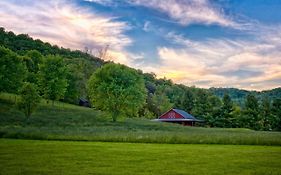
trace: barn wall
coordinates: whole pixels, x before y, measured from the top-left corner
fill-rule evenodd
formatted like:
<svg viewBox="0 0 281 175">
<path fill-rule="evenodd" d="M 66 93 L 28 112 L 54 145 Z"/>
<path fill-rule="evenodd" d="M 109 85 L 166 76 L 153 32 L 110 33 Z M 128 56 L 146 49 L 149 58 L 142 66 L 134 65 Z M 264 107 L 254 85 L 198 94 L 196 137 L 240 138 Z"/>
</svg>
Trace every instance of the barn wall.
<svg viewBox="0 0 281 175">
<path fill-rule="evenodd" d="M 183 117 L 179 114 L 172 110 L 171 110 L 165 114 L 164 115 L 159 118 L 161 119 L 183 119 Z"/>
</svg>

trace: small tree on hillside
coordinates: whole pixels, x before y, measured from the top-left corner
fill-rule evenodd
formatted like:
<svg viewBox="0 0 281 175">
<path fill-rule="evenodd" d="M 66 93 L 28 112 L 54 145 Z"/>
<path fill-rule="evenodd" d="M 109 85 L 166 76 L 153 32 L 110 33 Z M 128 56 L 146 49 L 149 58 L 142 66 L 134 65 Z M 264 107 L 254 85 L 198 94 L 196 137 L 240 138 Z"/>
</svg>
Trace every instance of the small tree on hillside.
<svg viewBox="0 0 281 175">
<path fill-rule="evenodd" d="M 90 78 L 87 86 L 90 99 L 93 105 L 98 108 L 109 112 L 112 114 L 112 118 L 114 122 L 116 121 L 118 116 L 122 114 L 126 114 L 128 116 L 136 116 L 138 112 L 145 103 L 146 95 L 146 91 L 144 82 L 143 77 L 138 74 L 136 70 L 132 69 L 120 64 L 109 63 L 98 69 Z"/>
<path fill-rule="evenodd" d="M 30 117 L 33 112 L 34 112 L 37 107 L 37 106 L 40 101 L 40 97 L 38 93 L 35 85 L 31 83 L 25 83 L 22 88 L 21 88 L 19 93 L 21 96 L 21 98 L 18 104 L 19 109 L 23 111 L 26 117 Z"/>
</svg>

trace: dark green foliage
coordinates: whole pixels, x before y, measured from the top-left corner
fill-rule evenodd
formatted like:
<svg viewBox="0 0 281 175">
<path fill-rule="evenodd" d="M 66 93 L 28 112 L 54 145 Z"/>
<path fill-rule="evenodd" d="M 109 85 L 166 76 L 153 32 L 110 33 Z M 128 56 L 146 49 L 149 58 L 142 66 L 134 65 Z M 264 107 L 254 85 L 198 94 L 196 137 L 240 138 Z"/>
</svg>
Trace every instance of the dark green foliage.
<svg viewBox="0 0 281 175">
<path fill-rule="evenodd" d="M 169 99 L 166 95 L 164 91 L 165 91 L 165 87 L 163 86 L 158 86 L 155 92 L 152 96 L 151 100 L 154 108 L 153 112 L 155 112 L 157 116 L 158 117 L 164 113 L 165 112 L 172 108 L 173 104 L 171 103 Z"/>
<path fill-rule="evenodd" d="M 67 59 L 66 61 L 67 67 L 69 71 L 67 75 L 67 79 L 69 85 L 65 94 L 65 96 L 64 101 L 69 103 L 76 104 L 77 104 L 77 102 L 80 97 L 83 98 L 87 99 L 88 97 L 86 88 L 86 84 L 91 75 L 95 72 L 98 67 L 90 61 L 89 60 L 81 59 Z"/>
<path fill-rule="evenodd" d="M 209 105 L 208 98 L 209 95 L 207 90 L 202 89 L 198 89 L 195 91 L 195 95 L 196 97 L 194 103 L 194 107 L 192 111 L 192 114 L 196 116 L 197 118 L 201 119 L 208 120 L 209 111 L 210 107 Z"/>
<path fill-rule="evenodd" d="M 94 62 L 97 66 L 101 66 L 104 62 L 104 61 L 98 58 L 77 50 L 73 51 L 69 50 L 71 49 L 60 48 L 56 45 L 52 46 L 51 44 L 42 42 L 41 40 L 37 39 L 35 40 L 30 37 L 26 34 L 22 34 L 16 35 L 12 32 L 5 32 L 4 28 L 0 28 L 0 45 L 2 45 L 21 55 L 23 55 L 27 52 L 32 50 L 36 50 L 45 56 L 50 55 L 59 55 L 65 58 L 82 58 Z"/>
<path fill-rule="evenodd" d="M 275 122 L 271 125 L 273 125 L 273 128 L 275 128 L 279 130 L 281 130 L 281 97 L 280 99 L 276 99 L 273 101 L 272 108 L 272 112 L 274 116 L 273 122 Z"/>
<path fill-rule="evenodd" d="M 32 65 L 31 67 L 28 67 L 29 72 L 32 72 L 37 73 L 39 70 L 39 63 L 40 65 L 43 61 L 43 55 L 39 52 L 36 50 L 30 50 L 26 52 L 25 56 L 31 59 L 33 64 Z"/>
<path fill-rule="evenodd" d="M 17 93 L 22 84 L 26 77 L 27 73 L 27 65 L 31 65 L 24 62 L 32 63 L 31 61 L 29 62 L 28 58 L 20 56 L 17 55 L 17 54 L 10 50 L 5 48 L 5 47 L 0 46 L 0 83 L 0 92 L 10 92 Z"/>
<path fill-rule="evenodd" d="M 51 44 L 42 42 L 41 40 L 35 40 L 25 34 L 16 35 L 12 32 L 5 32 L 4 28 L 0 28 L 0 45 L 4 46 L 10 49 L 17 54 L 22 55 L 28 68 L 28 73 L 26 79 L 26 81 L 38 84 L 38 76 L 39 64 L 41 64 L 44 59 L 44 56 L 51 55 L 58 55 L 62 57 L 66 64 L 70 67 L 76 66 L 75 70 L 71 68 L 71 73 L 67 75 L 68 82 L 70 85 L 66 92 L 66 97 L 64 101 L 72 103 L 77 103 L 79 97 L 87 98 L 86 87 L 86 83 L 89 78 L 96 69 L 105 63 L 104 61 L 87 53 L 82 52 L 77 50 L 73 51 L 69 49 L 61 48 L 57 46 L 52 46 Z M 76 74 L 78 71 L 78 75 Z"/>
<path fill-rule="evenodd" d="M 183 109 L 188 112 L 191 113 L 194 107 L 194 99 L 195 101 L 194 95 L 191 90 L 187 89 L 184 93 L 184 95 L 178 98 L 181 99 L 181 105 L 182 109 Z"/>
<path fill-rule="evenodd" d="M 243 112 L 244 117 L 247 122 L 245 120 L 246 127 L 249 127 L 255 129 L 260 129 L 260 125 L 258 115 L 259 117 L 259 106 L 257 98 L 252 94 L 248 94 L 250 95 L 247 95 L 245 103 L 245 110 Z"/>
<path fill-rule="evenodd" d="M 78 71 L 74 68 L 70 66 L 68 66 L 68 70 L 66 78 L 67 78 L 68 85 L 64 96 L 64 101 L 73 104 L 77 104 L 78 98 L 84 96 L 81 94 L 86 94 L 81 91 L 83 91 L 85 87 L 82 85 L 86 85 L 83 82 L 83 74 Z"/>
<path fill-rule="evenodd" d="M 26 117 L 30 117 L 31 115 L 36 109 L 40 101 L 40 97 L 37 91 L 37 87 L 34 84 L 30 83 L 25 83 L 21 89 L 20 90 L 19 94 L 21 98 L 17 105 L 18 105 L 19 109 L 23 111 Z"/>
<path fill-rule="evenodd" d="M 259 117 L 261 128 L 261 129 L 266 130 L 272 130 L 273 126 L 275 122 L 274 120 L 274 116 L 271 111 L 271 103 L 268 97 L 264 97 L 262 100 L 260 108 L 260 113 Z"/>
<path fill-rule="evenodd" d="M 114 64 L 110 63 L 105 65 L 101 68 L 96 71 L 91 77 L 88 83 L 88 90 L 91 101 L 95 107 L 112 113 L 112 117 L 114 122 L 115 122 L 118 116 L 122 115 L 133 116 L 137 116 L 138 111 L 142 108 L 145 103 L 146 96 L 146 92 L 143 77 L 138 74 L 134 69 L 118 64 Z"/>
<path fill-rule="evenodd" d="M 221 98 L 223 98 L 224 94 L 227 93 L 235 103 L 241 106 L 244 106 L 244 100 L 247 96 L 247 95 L 251 94 L 255 95 L 258 100 L 260 100 L 265 97 L 268 97 L 270 101 L 281 97 L 281 87 L 270 90 L 267 90 L 259 92 L 257 91 L 249 91 L 241 89 L 231 88 L 211 88 L 209 89 L 212 93 Z"/>
<path fill-rule="evenodd" d="M 0 46 L 0 92 L 8 92 L 17 93 L 18 89 L 22 86 L 22 83 L 26 76 L 27 72 L 25 64 L 24 64 L 22 59 L 16 54 L 10 50 Z"/>
<path fill-rule="evenodd" d="M 221 113 L 221 119 L 223 120 L 223 124 L 222 127 L 226 127 L 231 128 L 229 127 L 234 127 L 233 124 L 234 122 L 231 113 L 232 113 L 234 109 L 233 108 L 233 103 L 229 95 L 227 94 L 225 94 L 223 98 L 223 103 Z"/>
<path fill-rule="evenodd" d="M 67 79 L 67 73 L 68 73 L 67 69 L 63 60 L 60 56 L 56 56 L 48 55 L 43 62 L 44 63 L 40 65 L 39 74 L 39 86 L 45 98 L 54 101 L 54 100 L 58 100 L 63 98 L 66 91 L 68 84 L 66 77 Z"/>
<path fill-rule="evenodd" d="M 211 126 L 212 127 L 221 127 L 223 126 L 223 122 L 221 116 L 221 110 L 222 104 L 221 99 L 216 96 L 212 95 L 208 97 L 209 108 L 209 112 L 206 119 L 207 124 Z"/>
</svg>

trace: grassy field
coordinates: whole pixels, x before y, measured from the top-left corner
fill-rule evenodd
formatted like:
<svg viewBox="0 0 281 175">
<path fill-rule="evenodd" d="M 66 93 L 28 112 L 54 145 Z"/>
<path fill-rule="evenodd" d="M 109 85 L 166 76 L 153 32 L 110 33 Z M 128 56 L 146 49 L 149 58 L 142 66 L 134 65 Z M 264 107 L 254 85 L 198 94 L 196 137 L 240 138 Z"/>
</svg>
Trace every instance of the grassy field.
<svg viewBox="0 0 281 175">
<path fill-rule="evenodd" d="M 33 139 L 48 140 L 68 140 L 117 142 L 166 143 L 191 143 L 220 144 L 226 144 L 265 145 L 281 145 L 281 132 L 268 132 L 254 131 L 246 129 L 201 128 L 199 127 L 186 127 L 173 124 L 152 122 L 146 119 L 139 118 L 127 119 L 121 118 L 115 123 L 111 122 L 110 115 L 102 112 L 91 109 L 57 102 L 54 106 L 43 101 L 36 112 L 28 119 L 25 118 L 22 112 L 18 111 L 14 105 L 15 97 L 9 94 L 0 94 L 0 138 L 7 138 Z"/>
<path fill-rule="evenodd" d="M 273 146 L 226 145 L 182 144 L 156 144 L 100 142 L 82 142 L 60 141 L 40 141 L 0 139 L 0 174 L 26 174 L 30 175 L 35 174 L 65 174 L 63 175 L 71 174 L 75 175 L 80 174 L 117 174 L 115 175 L 150 174 L 172 175 L 181 174 L 198 174 L 202 175 L 206 174 L 210 175 L 225 174 L 241 175 L 245 174 L 266 175 L 281 175 L 281 147 Z"/>
</svg>

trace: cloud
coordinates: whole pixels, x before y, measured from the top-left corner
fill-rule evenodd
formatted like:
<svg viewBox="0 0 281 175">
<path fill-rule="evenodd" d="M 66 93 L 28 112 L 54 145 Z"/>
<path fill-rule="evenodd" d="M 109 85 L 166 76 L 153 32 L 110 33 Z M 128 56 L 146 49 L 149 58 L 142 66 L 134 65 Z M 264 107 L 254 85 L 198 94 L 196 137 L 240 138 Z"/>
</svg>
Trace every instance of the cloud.
<svg viewBox="0 0 281 175">
<path fill-rule="evenodd" d="M 123 2 L 116 1 L 110 0 L 83 0 L 88 2 L 92 2 L 106 6 L 115 6 L 127 4 L 135 6 L 141 6 L 153 9 L 164 14 L 168 16 L 172 20 L 163 19 L 161 20 L 177 23 L 181 25 L 186 26 L 192 24 L 202 24 L 209 25 L 214 24 L 226 27 L 230 27 L 234 28 L 239 29 L 249 28 L 248 24 L 243 21 L 235 22 L 232 18 L 224 13 L 224 9 L 217 4 L 208 0 L 164 0 L 166 1 L 160 0 L 130 0 Z"/>
<path fill-rule="evenodd" d="M 17 33 L 26 33 L 35 38 L 39 38 L 50 43 L 69 48 L 82 50 L 86 47 L 91 50 L 95 51 L 108 45 L 110 49 L 114 54 L 123 52 L 124 48 L 132 43 L 132 39 L 125 35 L 124 32 L 130 29 L 130 26 L 125 22 L 116 21 L 116 17 L 101 15 L 89 9 L 80 7 L 76 4 L 74 2 L 61 0 L 37 1 L 31 1 L 27 0 L 19 2 L 15 0 L 0 0 L 0 24 L 8 30 L 11 30 Z M 126 61 L 123 57 L 121 61 Z M 118 60 L 117 56 L 113 58 Z"/>
<path fill-rule="evenodd" d="M 100 4 L 104 6 L 114 6 L 118 3 L 116 1 L 108 0 L 83 0 L 86 2 L 92 2 L 98 4 Z"/>
<path fill-rule="evenodd" d="M 159 11 L 165 14 L 182 25 L 186 26 L 192 24 L 197 23 L 209 25 L 211 24 L 215 24 L 227 27 L 238 27 L 239 25 L 235 22 L 228 16 L 224 14 L 223 9 L 210 3 L 208 0 L 184 0 L 186 1 L 178 0 L 164 0 L 166 1 L 160 0 L 131 0 L 130 3 L 136 5 L 142 6 L 154 9 Z"/>
<path fill-rule="evenodd" d="M 151 22 L 149 21 L 145 21 L 143 26 L 143 30 L 146 32 L 148 32 L 152 29 L 150 29 Z"/>
<path fill-rule="evenodd" d="M 261 90 L 274 88 L 280 86 L 281 76 L 281 34 L 280 30 L 276 29 L 263 34 L 259 37 L 252 40 L 240 40 L 218 39 L 208 39 L 204 41 L 195 41 L 187 39 L 180 35 L 171 32 L 167 35 L 167 39 L 182 46 L 181 48 L 176 48 L 158 47 L 158 54 L 162 63 L 156 68 L 148 67 L 143 69 L 149 71 L 153 71 L 160 77 L 172 78 L 176 83 L 182 83 L 188 85 L 195 85 L 206 88 L 213 86 L 216 87 L 234 87 L 239 88 Z M 276 27 L 280 29 L 281 27 Z"/>
</svg>

